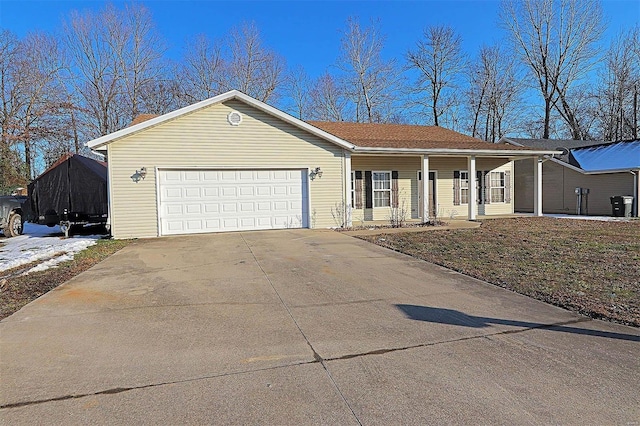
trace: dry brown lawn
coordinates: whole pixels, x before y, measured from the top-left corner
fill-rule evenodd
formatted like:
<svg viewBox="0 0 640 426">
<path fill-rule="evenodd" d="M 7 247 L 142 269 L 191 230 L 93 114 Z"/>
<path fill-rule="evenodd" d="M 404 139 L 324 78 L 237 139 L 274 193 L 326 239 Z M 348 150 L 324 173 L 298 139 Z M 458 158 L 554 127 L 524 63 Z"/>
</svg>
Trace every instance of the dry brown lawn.
<svg viewBox="0 0 640 426">
<path fill-rule="evenodd" d="M 96 244 L 76 254 L 73 260 L 64 262 L 56 267 L 26 275 L 21 274 L 39 262 L 0 272 L 0 319 L 7 317 L 21 308 L 25 305 L 103 260 L 130 243 L 132 240 L 99 240 Z"/>
<path fill-rule="evenodd" d="M 608 222 L 547 218 L 511 218 L 484 220 L 480 228 L 463 230 L 435 230 L 426 232 L 389 234 L 361 237 L 369 241 L 460 272 L 494 284 L 591 317 L 605 319 L 640 327 L 640 220 L 625 222 Z"/>
</svg>

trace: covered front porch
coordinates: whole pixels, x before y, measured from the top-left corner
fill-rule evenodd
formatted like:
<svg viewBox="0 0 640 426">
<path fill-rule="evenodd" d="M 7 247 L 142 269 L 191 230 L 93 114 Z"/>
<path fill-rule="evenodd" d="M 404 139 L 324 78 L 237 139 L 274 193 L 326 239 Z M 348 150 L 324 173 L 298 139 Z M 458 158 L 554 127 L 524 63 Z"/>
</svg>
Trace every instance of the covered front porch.
<svg viewBox="0 0 640 426">
<path fill-rule="evenodd" d="M 460 219 L 474 221 L 482 217 L 509 216 L 514 214 L 513 191 L 515 187 L 513 168 L 514 154 L 500 155 L 494 151 L 486 154 L 465 155 L 449 153 L 410 155 L 399 153 L 395 155 L 376 153 L 351 154 L 345 158 L 346 183 L 345 202 L 349 227 L 366 226 L 370 224 L 425 223 L 436 219 L 449 220 Z M 534 171 L 534 197 L 535 215 L 542 216 L 542 156 L 518 153 L 517 159 L 528 158 Z M 426 185 L 423 176 L 428 176 Z"/>
</svg>

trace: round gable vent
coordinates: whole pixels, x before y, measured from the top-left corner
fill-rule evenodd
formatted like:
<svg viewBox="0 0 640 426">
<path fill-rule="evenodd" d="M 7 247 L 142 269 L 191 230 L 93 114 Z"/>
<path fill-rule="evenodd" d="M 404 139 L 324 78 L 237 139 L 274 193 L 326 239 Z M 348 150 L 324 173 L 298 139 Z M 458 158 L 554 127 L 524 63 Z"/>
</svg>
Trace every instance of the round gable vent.
<svg viewBox="0 0 640 426">
<path fill-rule="evenodd" d="M 231 125 L 236 126 L 240 125 L 242 121 L 242 115 L 237 111 L 233 111 L 229 113 L 227 117 L 228 121 Z"/>
</svg>

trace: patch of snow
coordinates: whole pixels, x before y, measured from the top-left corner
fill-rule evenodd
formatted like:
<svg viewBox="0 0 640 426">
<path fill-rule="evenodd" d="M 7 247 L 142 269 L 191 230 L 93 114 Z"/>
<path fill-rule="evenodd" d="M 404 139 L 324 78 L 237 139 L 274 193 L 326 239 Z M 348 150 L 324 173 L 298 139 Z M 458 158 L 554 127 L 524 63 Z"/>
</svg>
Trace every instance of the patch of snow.
<svg viewBox="0 0 640 426">
<path fill-rule="evenodd" d="M 59 226 L 51 227 L 26 223 L 24 227 L 24 234 L 13 238 L 0 238 L 0 272 L 36 261 L 43 260 L 40 264 L 33 268 L 28 272 L 40 271 L 53 267 L 64 261 L 72 259 L 74 254 L 96 243 L 102 237 L 98 235 L 76 236 L 67 239 L 63 238 Z"/>
<path fill-rule="evenodd" d="M 60 256 L 47 260 L 28 270 L 23 275 L 33 272 L 42 271 L 48 269 L 57 265 L 65 261 L 72 260 L 74 255 L 68 253 L 68 252 Z"/>
</svg>

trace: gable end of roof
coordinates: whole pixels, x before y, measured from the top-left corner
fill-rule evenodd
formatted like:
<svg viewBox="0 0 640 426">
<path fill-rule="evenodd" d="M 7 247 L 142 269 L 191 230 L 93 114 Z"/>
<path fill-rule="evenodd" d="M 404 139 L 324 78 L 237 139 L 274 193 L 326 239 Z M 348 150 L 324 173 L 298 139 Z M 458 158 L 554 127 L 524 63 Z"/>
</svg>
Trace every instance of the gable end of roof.
<svg viewBox="0 0 640 426">
<path fill-rule="evenodd" d="M 170 120 L 209 106 L 235 99 L 273 116 L 339 146 L 350 150 L 354 148 L 354 145 L 327 132 L 305 122 L 236 90 L 230 91 L 160 116 L 156 116 L 152 118 L 144 117 L 139 120 L 134 119 L 130 126 L 112 133 L 95 139 L 86 143 L 87 148 L 97 150 L 104 149 L 105 146 L 117 140 Z"/>
</svg>

